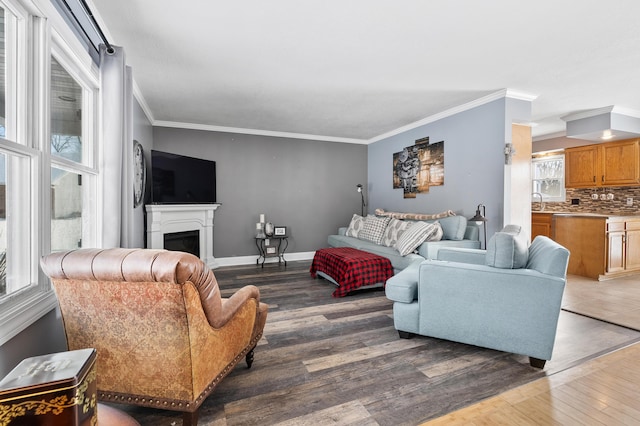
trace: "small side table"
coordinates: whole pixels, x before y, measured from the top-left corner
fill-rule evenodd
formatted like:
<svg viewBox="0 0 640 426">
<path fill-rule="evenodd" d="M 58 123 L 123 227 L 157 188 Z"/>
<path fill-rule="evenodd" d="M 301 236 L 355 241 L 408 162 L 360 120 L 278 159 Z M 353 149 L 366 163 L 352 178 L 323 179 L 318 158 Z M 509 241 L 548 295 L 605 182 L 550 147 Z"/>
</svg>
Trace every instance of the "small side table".
<svg viewBox="0 0 640 426">
<path fill-rule="evenodd" d="M 255 237 L 256 245 L 260 254 L 256 262 L 257 266 L 260 263 L 263 268 L 267 257 L 278 257 L 278 264 L 283 263 L 286 268 L 286 261 L 284 257 L 285 252 L 288 246 L 288 236 L 272 236 L 270 237 Z"/>
</svg>

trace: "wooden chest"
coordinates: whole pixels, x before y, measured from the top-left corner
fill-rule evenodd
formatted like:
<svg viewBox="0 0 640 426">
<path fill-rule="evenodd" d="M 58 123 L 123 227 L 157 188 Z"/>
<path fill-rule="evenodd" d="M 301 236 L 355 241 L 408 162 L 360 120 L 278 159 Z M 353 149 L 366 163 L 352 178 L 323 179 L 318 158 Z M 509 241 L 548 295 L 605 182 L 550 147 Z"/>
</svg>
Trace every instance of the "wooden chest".
<svg viewBox="0 0 640 426">
<path fill-rule="evenodd" d="M 36 425 L 34 426 L 75 425 L 97 425 L 96 365 L 96 349 L 83 349 L 34 357 L 25 359 L 8 374 L 0 383 L 0 426 Z"/>
</svg>

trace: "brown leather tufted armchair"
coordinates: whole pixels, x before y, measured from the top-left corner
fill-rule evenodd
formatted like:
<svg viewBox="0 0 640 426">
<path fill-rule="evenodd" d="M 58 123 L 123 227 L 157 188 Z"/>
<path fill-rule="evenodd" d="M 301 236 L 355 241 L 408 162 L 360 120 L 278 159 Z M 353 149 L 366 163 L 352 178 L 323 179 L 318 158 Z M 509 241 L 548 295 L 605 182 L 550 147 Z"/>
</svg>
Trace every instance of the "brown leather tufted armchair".
<svg viewBox="0 0 640 426">
<path fill-rule="evenodd" d="M 260 302 L 259 289 L 253 285 L 245 286 L 227 299 L 222 298 L 213 272 L 197 257 L 187 253 L 159 250 L 117 248 L 113 249 L 85 249 L 53 253 L 41 259 L 41 268 L 51 278 L 58 298 L 69 350 L 92 347 L 97 349 L 98 396 L 100 400 L 183 412 L 183 425 L 197 425 L 200 404 L 244 356 L 250 369 L 253 359 L 253 351 L 262 334 L 267 315 L 267 305 Z"/>
</svg>

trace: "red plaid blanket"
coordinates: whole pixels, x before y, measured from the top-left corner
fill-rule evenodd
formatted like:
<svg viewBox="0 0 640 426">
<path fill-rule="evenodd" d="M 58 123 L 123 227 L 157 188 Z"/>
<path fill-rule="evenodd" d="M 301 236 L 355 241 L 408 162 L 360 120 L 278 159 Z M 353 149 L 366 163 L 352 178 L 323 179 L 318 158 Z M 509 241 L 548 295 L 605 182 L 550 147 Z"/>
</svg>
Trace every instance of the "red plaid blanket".
<svg viewBox="0 0 640 426">
<path fill-rule="evenodd" d="M 389 259 L 384 257 L 349 247 L 340 247 L 338 248 L 328 248 L 317 250 L 314 257 L 310 270 L 311 276 L 315 279 L 317 271 L 323 272 L 335 280 L 340 285 L 333 293 L 333 297 L 342 297 L 351 291 L 357 289 L 362 286 L 370 285 L 382 282 L 383 283 L 393 275 L 393 268 Z"/>
</svg>

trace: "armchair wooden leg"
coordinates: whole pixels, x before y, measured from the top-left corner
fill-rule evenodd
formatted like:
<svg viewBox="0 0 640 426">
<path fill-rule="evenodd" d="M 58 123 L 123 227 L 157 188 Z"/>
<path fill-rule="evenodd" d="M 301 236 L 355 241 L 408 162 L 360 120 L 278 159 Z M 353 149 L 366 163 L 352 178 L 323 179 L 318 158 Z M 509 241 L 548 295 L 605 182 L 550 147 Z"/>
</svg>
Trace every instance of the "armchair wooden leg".
<svg viewBox="0 0 640 426">
<path fill-rule="evenodd" d="M 249 369 L 251 368 L 254 358 L 254 351 L 255 347 L 254 346 L 246 355 L 246 362 Z"/>
<path fill-rule="evenodd" d="M 194 412 L 184 412 L 183 415 L 183 426 L 197 426 L 198 422 L 199 409 Z"/>
<path fill-rule="evenodd" d="M 401 338 L 406 339 L 410 339 L 414 337 L 416 335 L 413 333 L 398 330 L 399 336 Z"/>
<path fill-rule="evenodd" d="M 547 360 L 544 360 L 532 357 L 529 357 L 530 365 L 535 368 L 543 369 L 545 365 L 546 361 Z"/>
</svg>

